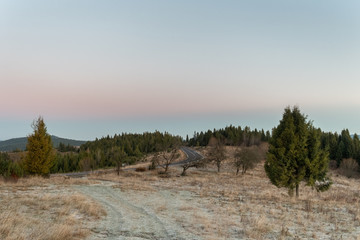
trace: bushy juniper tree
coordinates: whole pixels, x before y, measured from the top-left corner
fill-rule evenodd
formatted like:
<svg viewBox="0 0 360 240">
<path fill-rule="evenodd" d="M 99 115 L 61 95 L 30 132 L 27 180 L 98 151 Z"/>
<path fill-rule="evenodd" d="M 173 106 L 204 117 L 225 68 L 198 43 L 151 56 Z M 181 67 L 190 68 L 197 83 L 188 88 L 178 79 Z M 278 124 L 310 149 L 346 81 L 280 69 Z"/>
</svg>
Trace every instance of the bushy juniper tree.
<svg viewBox="0 0 360 240">
<path fill-rule="evenodd" d="M 28 150 L 25 160 L 25 164 L 27 172 L 31 174 L 36 174 L 45 176 L 49 174 L 52 166 L 54 162 L 55 156 L 53 152 L 53 147 L 51 139 L 51 136 L 47 133 L 47 129 L 44 122 L 43 118 L 39 117 L 36 121 L 33 122 L 32 127 L 34 131 L 33 135 L 28 136 L 27 150 Z"/>
<path fill-rule="evenodd" d="M 320 130 L 313 127 L 311 122 L 307 121 L 307 117 L 302 114 L 298 107 L 287 107 L 284 112 L 283 117 L 278 126 L 273 129 L 273 134 L 269 144 L 269 149 L 265 165 L 265 171 L 270 180 L 275 186 L 288 188 L 289 195 L 293 195 L 294 190 L 296 190 L 296 196 L 299 197 L 299 185 L 303 180 L 309 186 L 313 187 L 320 191 L 328 190 L 332 182 L 326 176 L 329 158 L 327 152 L 321 149 L 320 142 Z"/>
</svg>

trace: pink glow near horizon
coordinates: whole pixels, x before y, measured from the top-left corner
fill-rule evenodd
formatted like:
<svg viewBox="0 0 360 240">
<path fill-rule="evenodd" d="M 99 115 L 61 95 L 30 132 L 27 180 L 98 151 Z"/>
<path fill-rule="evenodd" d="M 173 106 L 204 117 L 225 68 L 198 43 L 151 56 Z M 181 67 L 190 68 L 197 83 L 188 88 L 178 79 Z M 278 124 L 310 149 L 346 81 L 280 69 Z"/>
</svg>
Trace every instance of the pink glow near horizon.
<svg viewBox="0 0 360 240">
<path fill-rule="evenodd" d="M 319 3 L 275 1 L 271 3 L 265 0 L 255 1 L 235 1 L 230 3 L 199 1 L 164 2 L 142 1 L 135 3 L 131 1 L 89 2 L 84 0 L 74 1 L 48 2 L 4 0 L 0 2 L 0 103 L 0 117 L 8 119 L 34 118 L 39 115 L 54 119 L 93 118 L 111 119 L 171 116 L 187 116 L 213 114 L 259 112 L 279 112 L 288 105 L 297 105 L 315 112 L 325 109 L 360 109 L 359 88 L 360 64 L 360 18 L 357 10 L 360 6 L 358 1 Z"/>
<path fill-rule="evenodd" d="M 309 107 L 316 106 L 321 107 L 330 104 L 335 107 L 343 104 L 349 106 L 358 104 L 356 94 L 343 95 L 340 99 L 333 99 L 337 92 L 330 92 L 317 99 L 317 88 L 307 90 L 300 87 L 293 90 L 282 89 L 282 94 L 273 93 L 271 83 L 263 82 L 264 86 L 251 90 L 242 88 L 241 84 L 234 83 L 233 87 L 217 85 L 210 83 L 206 83 L 202 86 L 185 83 L 184 85 L 176 83 L 148 84 L 141 85 L 132 83 L 113 83 L 99 82 L 92 85 L 85 82 L 87 81 L 62 84 L 58 82 L 38 82 L 34 80 L 19 84 L 11 81 L 5 82 L 2 86 L 5 90 L 0 97 L 2 111 L 1 115 L 6 116 L 16 115 L 21 116 L 48 115 L 52 117 L 61 117 L 65 116 L 74 117 L 122 117 L 131 116 L 192 114 L 196 113 L 235 112 L 247 111 L 252 109 L 257 110 L 282 108 L 290 103 Z"/>
</svg>

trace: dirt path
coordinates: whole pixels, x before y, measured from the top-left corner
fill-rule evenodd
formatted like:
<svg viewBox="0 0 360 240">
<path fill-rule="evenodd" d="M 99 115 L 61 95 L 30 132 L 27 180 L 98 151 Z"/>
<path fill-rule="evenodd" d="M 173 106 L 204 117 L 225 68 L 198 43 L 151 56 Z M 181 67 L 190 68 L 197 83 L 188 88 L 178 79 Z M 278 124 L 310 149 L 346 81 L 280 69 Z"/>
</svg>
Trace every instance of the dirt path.
<svg viewBox="0 0 360 240">
<path fill-rule="evenodd" d="M 177 222 L 157 215 L 156 210 L 158 212 L 159 202 L 164 201 L 163 193 L 151 193 L 151 202 L 139 201 L 147 198 L 141 193 L 122 192 L 115 184 L 109 182 L 101 182 L 101 184 L 95 185 L 81 185 L 75 187 L 78 191 L 92 198 L 102 204 L 107 212 L 107 217 L 100 222 L 96 222 L 96 226 L 91 226 L 94 233 L 89 239 L 199 239 L 191 233 L 185 233 L 183 228 L 178 226 Z"/>
</svg>

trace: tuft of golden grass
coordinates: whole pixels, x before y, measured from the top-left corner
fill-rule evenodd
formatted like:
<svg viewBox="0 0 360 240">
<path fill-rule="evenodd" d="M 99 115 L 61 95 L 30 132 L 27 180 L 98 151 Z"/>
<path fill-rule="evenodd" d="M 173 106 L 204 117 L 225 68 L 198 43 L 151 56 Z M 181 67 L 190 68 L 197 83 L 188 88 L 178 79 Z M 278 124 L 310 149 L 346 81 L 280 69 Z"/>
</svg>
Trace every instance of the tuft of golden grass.
<svg viewBox="0 0 360 240">
<path fill-rule="evenodd" d="M 28 179 L 23 179 L 17 183 L 10 184 L 6 183 L 1 183 L 0 200 L 0 239 L 56 239 L 60 240 L 71 239 L 83 239 L 90 234 L 90 230 L 86 227 L 86 223 L 90 221 L 95 221 L 106 215 L 105 210 L 96 202 L 74 191 L 67 186 L 47 184 L 43 178 L 32 177 Z M 36 180 L 40 182 L 36 186 Z M 48 179 L 52 184 L 54 182 Z M 69 184 L 72 184 L 70 179 Z"/>
<path fill-rule="evenodd" d="M 53 176 L 49 178 L 44 178 L 40 176 L 31 176 L 29 177 L 21 178 L 16 182 L 10 182 L 3 180 L 5 179 L 0 178 L 0 188 L 3 187 L 9 187 L 17 189 L 25 189 L 33 187 L 41 187 L 51 185 L 75 185 L 84 184 L 88 185 L 93 183 L 95 182 L 86 178 L 74 178 L 63 176 Z"/>
</svg>

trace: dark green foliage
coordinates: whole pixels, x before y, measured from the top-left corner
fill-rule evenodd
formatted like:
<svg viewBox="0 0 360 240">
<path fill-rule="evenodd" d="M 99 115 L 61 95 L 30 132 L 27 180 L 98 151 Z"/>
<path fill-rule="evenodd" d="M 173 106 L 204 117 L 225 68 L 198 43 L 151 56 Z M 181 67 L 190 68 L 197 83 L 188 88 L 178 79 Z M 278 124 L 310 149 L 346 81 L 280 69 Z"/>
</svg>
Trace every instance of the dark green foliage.
<svg viewBox="0 0 360 240">
<path fill-rule="evenodd" d="M 133 134 L 127 134 L 115 135 L 112 137 L 108 136 L 94 141 L 83 144 L 80 148 L 78 152 L 64 153 L 58 153 L 56 156 L 54 165 L 51 169 L 51 173 L 62 172 L 69 172 L 85 170 L 92 170 L 100 168 L 116 167 L 119 171 L 122 164 L 133 164 L 145 155 L 150 153 L 170 150 L 182 144 L 182 138 L 178 136 L 173 136 L 168 133 L 161 133 L 157 131 L 153 133 Z"/>
<path fill-rule="evenodd" d="M 357 159 L 358 165 L 360 162 L 360 142 L 359 138 L 357 134 L 354 134 L 353 141 L 353 154 L 352 159 L 353 157 L 356 161 Z"/>
<path fill-rule="evenodd" d="M 6 153 L 0 153 L 0 176 L 4 177 L 6 179 L 11 178 L 16 179 L 23 176 L 24 174 L 24 167 L 23 167 L 21 162 L 17 163 L 18 162 L 12 162 L 9 155 Z"/>
<path fill-rule="evenodd" d="M 308 155 L 306 159 L 306 174 L 304 179 L 308 186 L 314 187 L 318 191 L 323 191 L 328 190 L 332 183 L 330 179 L 327 177 L 327 173 L 329 164 L 329 159 L 328 157 L 329 153 L 325 150 L 321 148 L 321 144 L 320 137 L 322 133 L 320 129 L 315 129 L 312 125 L 309 128 L 309 133 L 307 143 L 307 153 Z"/>
<path fill-rule="evenodd" d="M 344 147 L 342 149 L 342 158 L 343 158 L 347 159 L 352 157 L 353 155 L 353 142 L 349 132 L 347 128 L 346 130 L 342 130 L 341 135 L 341 142 L 343 143 Z"/>
<path fill-rule="evenodd" d="M 193 138 L 189 139 L 187 142 L 189 146 L 207 146 L 211 138 L 214 137 L 222 141 L 225 145 L 236 146 L 244 145 L 247 146 L 258 145 L 262 142 L 267 142 L 270 138 L 270 133 L 268 130 L 265 134 L 264 130 L 258 131 L 257 129 L 253 130 L 246 126 L 243 130 L 240 126 L 236 127 L 231 125 L 219 130 L 214 129 L 213 131 L 209 130 L 206 132 L 194 132 Z"/>
<path fill-rule="evenodd" d="M 321 131 L 313 128 L 312 124 L 306 120 L 306 118 L 300 111 L 298 107 L 291 109 L 288 106 L 285 111 L 279 125 L 273 129 L 272 137 L 269 143 L 269 149 L 265 166 L 265 170 L 271 182 L 278 187 L 284 187 L 289 189 L 289 193 L 291 196 L 296 188 L 296 195 L 299 196 L 299 186 L 301 181 L 305 181 L 310 186 L 314 187 L 318 190 L 325 190 L 330 186 L 331 182 L 326 178 L 326 174 L 329 160 L 326 152 L 320 148 L 321 146 L 320 137 Z"/>
<path fill-rule="evenodd" d="M 73 172 L 80 171 L 80 157 L 82 157 L 79 153 L 69 153 L 63 154 L 57 153 L 55 158 L 53 167 L 51 169 L 51 173 L 60 173 Z"/>
<path fill-rule="evenodd" d="M 148 153 L 156 152 L 166 150 L 182 143 L 182 138 L 178 136 L 173 136 L 168 133 L 161 133 L 157 131 L 153 133 L 148 133 L 148 132 L 141 134 L 126 134 L 116 135 L 113 137 L 107 136 L 106 138 L 98 139 L 94 141 L 83 144 L 80 149 L 83 150 L 89 149 L 93 153 L 97 148 L 106 155 L 113 146 L 118 146 L 124 148 L 125 153 L 129 156 L 140 157 Z"/>
<path fill-rule="evenodd" d="M 9 155 L 6 153 L 0 153 L 0 175 L 4 177 L 7 177 L 9 175 L 9 171 L 11 163 L 11 161 Z"/>
<path fill-rule="evenodd" d="M 78 150 L 77 148 L 69 144 L 65 145 L 64 143 L 60 142 L 58 148 L 56 149 L 60 152 L 77 152 Z"/>
<path fill-rule="evenodd" d="M 347 159 L 351 158 L 355 159 L 360 164 L 360 142 L 359 138 L 357 134 L 351 136 L 348 129 L 343 129 L 341 134 L 328 132 L 329 133 L 321 133 L 321 148 L 329 152 L 329 158 L 336 161 L 338 168 L 343 160 L 343 159 Z"/>
</svg>

